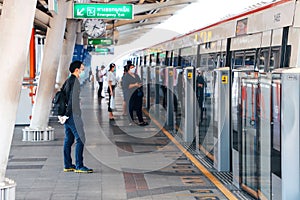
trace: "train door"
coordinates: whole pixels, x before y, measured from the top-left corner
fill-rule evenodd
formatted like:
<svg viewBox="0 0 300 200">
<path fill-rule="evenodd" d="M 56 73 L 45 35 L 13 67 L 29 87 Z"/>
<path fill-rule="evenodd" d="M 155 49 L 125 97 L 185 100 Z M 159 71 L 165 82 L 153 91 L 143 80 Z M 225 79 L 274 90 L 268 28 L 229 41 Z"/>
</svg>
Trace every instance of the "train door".
<svg viewBox="0 0 300 200">
<path fill-rule="evenodd" d="M 281 198 L 284 200 L 295 199 L 300 199 L 300 136 L 300 128 L 299 124 L 300 120 L 300 68 L 295 68 L 293 69 L 288 69 L 282 72 L 281 77 L 281 88 L 282 86 L 281 95 L 281 150 L 280 148 L 281 156 L 281 168 L 282 194 Z"/>
<path fill-rule="evenodd" d="M 272 120 L 271 135 L 271 161 L 272 191 L 273 199 L 282 199 L 281 196 L 281 187 L 282 189 L 281 180 L 281 96 L 282 92 L 281 81 L 281 74 L 277 73 L 273 73 L 272 76 L 272 103 L 271 116 Z"/>
<path fill-rule="evenodd" d="M 156 76 L 156 58 L 157 58 L 156 54 L 152 54 L 151 57 L 150 62 L 151 60 L 150 64 L 150 68 L 149 72 L 150 70 L 149 79 L 149 89 L 150 91 L 149 90 L 150 95 L 149 106 L 148 110 L 149 109 L 155 104 L 156 93 L 155 95 L 156 91 L 156 78 L 155 80 Z"/>
<path fill-rule="evenodd" d="M 257 198 L 258 198 L 258 172 L 259 156 L 258 145 L 257 118 L 256 107 L 257 103 L 257 99 L 258 81 L 257 77 L 250 78 L 246 78 L 242 80 L 242 149 L 241 153 L 242 159 L 242 177 L 241 182 L 242 188 Z"/>
<path fill-rule="evenodd" d="M 258 128 L 258 132 L 259 138 L 258 142 L 259 150 L 259 164 L 258 169 L 259 171 L 258 175 L 259 179 L 259 199 L 272 199 L 271 192 L 271 134 L 271 77 L 271 73 L 260 73 L 259 79 L 257 104 Z"/>
<path fill-rule="evenodd" d="M 198 107 L 197 105 L 197 110 L 201 109 L 202 113 L 198 113 L 198 122 L 196 124 L 199 134 L 199 147 L 202 152 L 204 152 L 207 157 L 212 161 L 214 161 L 214 124 L 213 115 L 215 103 L 214 101 L 215 95 L 214 96 L 216 80 L 214 76 L 214 70 L 217 65 L 217 60 L 215 54 L 201 54 L 200 57 L 200 66 L 199 70 L 201 71 L 205 82 L 204 93 L 204 98 L 202 104 Z M 203 115 L 201 116 L 199 118 L 199 114 Z M 198 108 L 201 107 L 203 108 Z"/>
<path fill-rule="evenodd" d="M 241 166 L 242 168 L 242 153 L 241 155 L 242 149 L 242 85 L 242 80 L 248 77 L 253 75 L 253 69 L 245 68 L 240 68 L 238 69 L 233 69 L 232 71 L 231 104 L 231 131 L 232 135 L 231 135 L 232 157 L 232 164 L 233 182 L 235 186 L 239 188 L 241 183 L 242 171 Z"/>
</svg>

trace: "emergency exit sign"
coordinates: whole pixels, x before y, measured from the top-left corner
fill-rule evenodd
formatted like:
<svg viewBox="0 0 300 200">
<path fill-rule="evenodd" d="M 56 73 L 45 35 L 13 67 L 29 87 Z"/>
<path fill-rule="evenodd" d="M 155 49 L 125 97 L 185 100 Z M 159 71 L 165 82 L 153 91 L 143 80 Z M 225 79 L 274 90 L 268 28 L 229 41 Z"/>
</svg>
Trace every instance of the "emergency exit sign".
<svg viewBox="0 0 300 200">
<path fill-rule="evenodd" d="M 111 19 L 133 19 L 134 14 L 133 9 L 133 5 L 131 4 L 86 4 L 76 3 L 74 4 L 73 5 L 73 18 L 79 19 L 88 18 L 92 18 Z"/>
</svg>

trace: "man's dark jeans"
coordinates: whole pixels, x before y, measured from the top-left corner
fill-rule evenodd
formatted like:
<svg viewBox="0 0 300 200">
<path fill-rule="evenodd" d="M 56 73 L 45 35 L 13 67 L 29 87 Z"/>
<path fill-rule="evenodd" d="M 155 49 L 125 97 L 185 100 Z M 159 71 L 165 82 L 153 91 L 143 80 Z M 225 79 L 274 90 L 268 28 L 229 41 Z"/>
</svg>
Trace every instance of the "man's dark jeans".
<svg viewBox="0 0 300 200">
<path fill-rule="evenodd" d="M 72 166 L 71 148 L 73 144 L 75 139 L 76 142 L 75 151 L 76 169 L 79 169 L 83 167 L 83 153 L 85 138 L 85 133 L 83 127 L 83 122 L 80 115 L 73 115 L 68 119 L 64 125 L 65 130 L 64 149 L 64 167 L 67 168 L 71 168 Z"/>
</svg>

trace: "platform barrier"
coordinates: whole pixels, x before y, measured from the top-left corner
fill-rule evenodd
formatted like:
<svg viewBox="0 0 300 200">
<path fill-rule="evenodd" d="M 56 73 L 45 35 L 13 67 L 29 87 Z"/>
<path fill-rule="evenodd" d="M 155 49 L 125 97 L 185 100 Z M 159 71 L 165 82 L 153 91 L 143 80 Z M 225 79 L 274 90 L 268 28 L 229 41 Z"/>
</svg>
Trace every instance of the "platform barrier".
<svg viewBox="0 0 300 200">
<path fill-rule="evenodd" d="M 23 133 L 23 140 L 21 141 L 29 141 L 33 142 L 44 141 L 50 141 L 54 140 L 54 128 L 50 127 L 47 127 L 47 128 L 43 130 L 39 129 L 35 129 L 28 127 L 24 127 L 26 128 L 22 129 Z"/>
<path fill-rule="evenodd" d="M 6 178 L 5 178 L 4 182 L 0 182 L 0 200 L 14 200 L 15 198 L 15 194 L 16 182 L 13 180 Z"/>
</svg>

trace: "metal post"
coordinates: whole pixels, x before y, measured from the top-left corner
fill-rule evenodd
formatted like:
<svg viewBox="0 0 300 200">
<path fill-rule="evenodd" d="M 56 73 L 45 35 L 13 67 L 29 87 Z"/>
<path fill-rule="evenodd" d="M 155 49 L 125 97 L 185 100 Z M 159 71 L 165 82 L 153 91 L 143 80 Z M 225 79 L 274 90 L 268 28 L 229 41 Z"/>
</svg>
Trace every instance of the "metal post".
<svg viewBox="0 0 300 200">
<path fill-rule="evenodd" d="M 185 108 L 184 113 L 185 111 L 184 125 L 184 129 L 183 138 L 184 142 L 192 143 L 194 139 L 195 135 L 195 104 L 196 100 L 194 91 L 195 83 L 195 69 L 192 67 L 186 67 L 184 76 L 185 82 L 185 86 L 184 90 L 185 100 L 184 104 Z"/>
<path fill-rule="evenodd" d="M 224 68 L 219 68 L 215 70 L 216 76 L 216 85 L 214 95 L 215 93 L 215 100 L 214 122 L 216 122 L 216 126 L 214 131 L 214 158 L 215 156 L 214 167 L 219 171 L 229 171 L 230 169 L 230 123 L 230 93 L 229 89 L 230 77 L 230 72 L 229 74 L 230 68 L 228 67 L 222 67 Z"/>
</svg>

